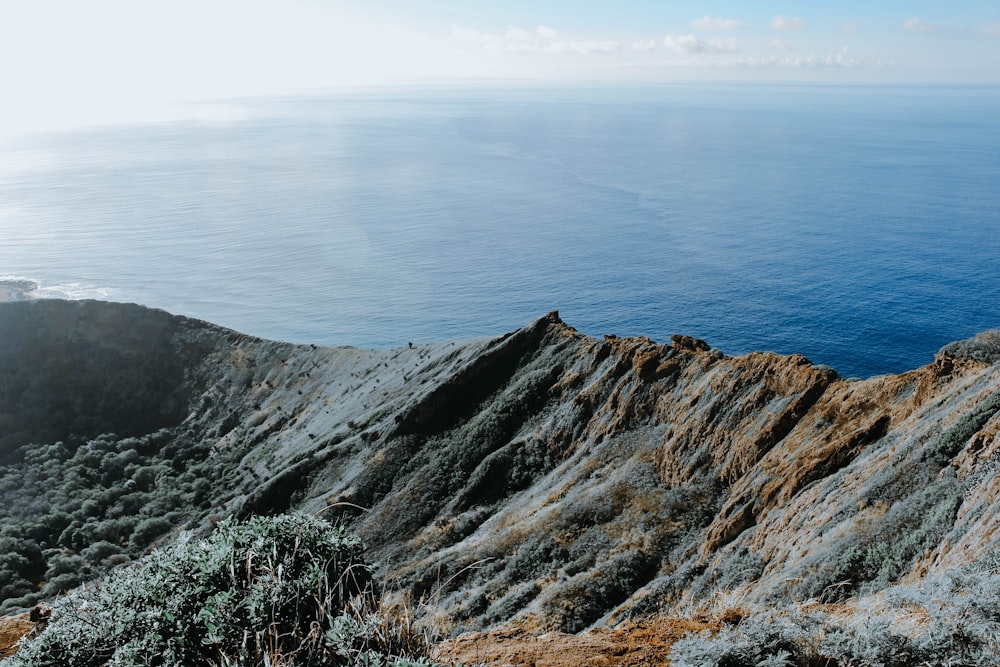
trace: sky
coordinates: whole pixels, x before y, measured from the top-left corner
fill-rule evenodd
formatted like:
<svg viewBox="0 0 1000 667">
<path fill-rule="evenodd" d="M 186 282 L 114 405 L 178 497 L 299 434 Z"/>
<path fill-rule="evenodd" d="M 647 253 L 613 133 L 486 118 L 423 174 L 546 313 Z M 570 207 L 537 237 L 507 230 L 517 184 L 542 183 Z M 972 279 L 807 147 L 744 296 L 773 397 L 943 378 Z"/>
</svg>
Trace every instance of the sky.
<svg viewBox="0 0 1000 667">
<path fill-rule="evenodd" d="M 827 83 L 1000 83 L 1000 0 L 802 2 L 669 2 L 665 0 L 505 0 L 30 0 L 0 0 L 0 136 L 36 129 L 142 119 L 222 119 L 234 112 L 225 99 L 391 84 L 468 84 L 488 82 L 550 84 L 587 82 L 784 81 Z"/>
</svg>

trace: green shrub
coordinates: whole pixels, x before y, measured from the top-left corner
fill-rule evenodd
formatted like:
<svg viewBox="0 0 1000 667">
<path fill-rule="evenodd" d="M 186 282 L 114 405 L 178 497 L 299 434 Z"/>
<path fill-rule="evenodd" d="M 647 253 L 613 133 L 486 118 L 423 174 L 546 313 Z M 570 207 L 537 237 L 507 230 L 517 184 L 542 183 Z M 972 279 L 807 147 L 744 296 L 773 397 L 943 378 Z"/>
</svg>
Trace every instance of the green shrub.
<svg viewBox="0 0 1000 667">
<path fill-rule="evenodd" d="M 636 550 L 631 550 L 613 556 L 598 563 L 588 571 L 575 575 L 561 585 L 557 593 L 542 604 L 542 612 L 545 617 L 559 623 L 561 631 L 571 633 L 583 631 L 628 598 L 637 589 L 649 582 L 655 575 L 660 561 L 653 555 Z"/>
<path fill-rule="evenodd" d="M 948 464 L 956 455 L 960 453 L 968 442 L 1000 409 L 1000 390 L 990 395 L 965 415 L 955 424 L 943 432 L 926 446 L 923 454 L 923 458 L 942 466 Z"/>
<path fill-rule="evenodd" d="M 70 437 L 64 442 L 25 446 L 22 459 L 13 458 L 0 465 L 0 554 L 20 554 L 29 559 L 27 563 L 17 560 L 0 563 L 0 613 L 23 609 L 25 582 L 33 593 L 52 581 L 44 575 L 51 563 L 36 557 L 40 548 L 52 554 L 51 547 L 82 553 L 92 545 L 104 542 L 119 546 L 127 558 L 137 558 L 161 535 L 180 525 L 195 525 L 219 503 L 218 493 L 227 486 L 217 482 L 218 471 L 227 468 L 225 457 L 239 454 L 215 453 L 182 430 L 162 431 L 142 436 L 121 438 L 111 433 L 91 438 Z M 60 573 L 68 576 L 45 588 L 51 595 L 65 587 L 100 575 L 114 564 L 106 559 L 85 558 L 92 570 Z"/>
<path fill-rule="evenodd" d="M 113 556 L 122 554 L 123 550 L 118 545 L 105 541 L 100 541 L 92 544 L 81 552 L 81 555 L 86 562 L 93 564 L 98 564 L 106 561 Z"/>
<path fill-rule="evenodd" d="M 979 333 L 969 339 L 950 343 L 941 348 L 941 352 L 950 354 L 959 359 L 969 359 L 992 364 L 1000 361 L 1000 329 L 994 329 Z"/>
<path fill-rule="evenodd" d="M 352 613 L 351 600 L 369 590 L 370 572 L 363 560 L 361 543 L 343 529 L 303 515 L 284 515 L 253 519 L 241 524 L 224 521 L 209 538 L 199 541 L 185 541 L 152 553 L 132 565 L 113 570 L 103 582 L 73 592 L 55 603 L 51 623 L 6 664 L 10 667 L 129 667 L 141 665 L 238 665 L 242 666 L 299 665 L 395 664 L 395 659 L 379 652 L 378 633 L 370 617 Z"/>
<path fill-rule="evenodd" d="M 514 556 L 508 561 L 507 570 L 512 582 L 523 582 L 530 581 L 548 574 L 555 570 L 568 560 L 568 550 L 555 542 L 553 537 L 538 533 L 529 537 Z"/>
<path fill-rule="evenodd" d="M 874 606 L 862 603 L 849 614 L 828 615 L 813 609 L 789 608 L 752 614 L 735 625 L 723 627 L 717 632 L 692 633 L 673 645 L 670 663 L 676 667 L 735 667 L 764 665 L 854 667 L 907 667 L 911 665 L 1000 667 L 1000 575 L 981 568 L 971 567 L 948 576 L 928 579 L 915 586 L 895 586 L 885 590 Z"/>
<path fill-rule="evenodd" d="M 675 643 L 671 650 L 671 665 L 677 667 L 792 667 L 804 664 L 807 653 L 805 628 L 787 618 L 768 613 L 746 619 L 736 626 L 726 626 L 716 633 L 691 634 Z"/>
<path fill-rule="evenodd" d="M 915 664 L 920 664 L 917 648 L 909 638 L 892 630 L 891 625 L 887 619 L 870 619 L 862 625 L 851 627 L 841 627 L 828 631 L 818 647 L 821 653 L 828 656 L 836 656 L 837 664 L 850 666 L 908 667 Z"/>
<path fill-rule="evenodd" d="M 533 600 L 537 597 L 541 590 L 536 582 L 531 581 L 509 591 L 506 595 L 491 606 L 486 612 L 485 619 L 486 623 L 501 623 L 511 618 L 526 607 Z"/>
<path fill-rule="evenodd" d="M 859 530 L 839 544 L 839 551 L 833 556 L 821 552 L 805 560 L 803 570 L 810 572 L 794 589 L 799 598 L 819 598 L 827 602 L 841 601 L 852 595 L 878 590 L 896 582 L 912 568 L 915 561 L 929 549 L 940 543 L 952 529 L 967 486 L 952 473 L 945 473 L 933 481 L 912 490 L 909 495 L 896 501 L 884 515 L 863 530 Z"/>
<path fill-rule="evenodd" d="M 736 546 L 728 545 L 723 552 L 724 556 L 713 564 L 704 572 L 692 581 L 690 586 L 691 594 L 699 599 L 709 599 L 714 592 L 721 591 L 732 591 L 747 583 L 759 578 L 765 568 L 765 563 L 759 555 L 749 550 L 745 545 Z"/>
<path fill-rule="evenodd" d="M 172 528 L 172 523 L 161 517 L 150 517 L 139 522 L 135 527 L 130 538 L 131 543 L 141 548 L 150 545 L 157 538 L 163 535 Z"/>
</svg>

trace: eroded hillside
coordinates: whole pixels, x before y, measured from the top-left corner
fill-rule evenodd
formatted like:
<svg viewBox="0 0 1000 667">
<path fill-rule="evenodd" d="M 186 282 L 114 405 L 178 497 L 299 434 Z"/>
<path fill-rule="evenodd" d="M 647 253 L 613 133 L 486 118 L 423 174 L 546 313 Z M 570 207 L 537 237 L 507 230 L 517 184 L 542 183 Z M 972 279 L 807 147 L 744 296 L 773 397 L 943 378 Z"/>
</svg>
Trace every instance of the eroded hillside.
<svg viewBox="0 0 1000 667">
<path fill-rule="evenodd" d="M 996 462 L 1000 456 L 1000 351 L 992 334 L 952 346 L 933 363 L 902 375 L 848 381 L 804 358 L 761 353 L 732 358 L 700 341 L 677 335 L 669 346 L 641 338 L 587 338 L 551 314 L 505 337 L 373 351 L 293 345 L 257 340 L 199 322 L 131 305 L 39 300 L 0 304 L 0 435 L 7 472 L 31 481 L 7 499 L 8 512 L 23 512 L 25 529 L 7 536 L 36 544 L 32 573 L 40 583 L 56 554 L 84 555 L 95 542 L 112 543 L 121 562 L 152 540 L 148 518 L 166 508 L 173 525 L 205 530 L 216 517 L 301 509 L 347 520 L 368 544 L 371 558 L 398 591 L 433 600 L 432 608 L 457 629 L 490 627 L 512 620 L 525 628 L 573 630 L 675 608 L 739 586 L 748 600 L 843 599 L 893 582 L 939 572 L 985 557 L 998 547 Z M 57 452 L 69 469 L 86 468 L 87 446 L 121 462 L 120 470 L 79 482 L 101 490 L 90 506 L 45 490 L 55 482 L 36 470 L 40 451 Z M 36 581 L 21 577 L 5 596 L 16 602 Z"/>
</svg>

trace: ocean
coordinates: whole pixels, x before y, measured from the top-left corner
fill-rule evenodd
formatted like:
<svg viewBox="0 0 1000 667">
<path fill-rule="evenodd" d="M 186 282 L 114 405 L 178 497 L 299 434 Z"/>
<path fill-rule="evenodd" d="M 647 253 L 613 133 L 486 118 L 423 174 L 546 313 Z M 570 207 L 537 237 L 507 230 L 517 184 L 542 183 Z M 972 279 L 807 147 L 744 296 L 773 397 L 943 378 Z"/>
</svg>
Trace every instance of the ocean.
<svg viewBox="0 0 1000 667">
<path fill-rule="evenodd" d="M 673 332 L 699 337 L 730 355 L 759 350 L 801 354 L 851 377 L 900 372 L 930 362 L 941 345 L 1000 324 L 1000 88 L 936 87 L 677 84 L 639 87 L 406 88 L 214 103 L 206 113 L 173 123 L 105 127 L 8 139 L 0 144 L 0 278 L 37 281 L 37 295 L 135 302 L 197 317 L 261 337 L 316 344 L 379 347 L 498 334 L 515 329 L 553 309 L 584 334 L 644 335 L 666 343 Z"/>
</svg>

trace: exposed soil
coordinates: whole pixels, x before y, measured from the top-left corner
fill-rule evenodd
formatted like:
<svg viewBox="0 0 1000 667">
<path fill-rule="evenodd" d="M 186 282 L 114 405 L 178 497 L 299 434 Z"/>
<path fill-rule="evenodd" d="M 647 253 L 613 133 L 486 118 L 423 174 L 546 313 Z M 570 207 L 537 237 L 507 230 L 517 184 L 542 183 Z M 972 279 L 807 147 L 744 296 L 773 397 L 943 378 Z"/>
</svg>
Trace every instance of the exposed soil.
<svg viewBox="0 0 1000 667">
<path fill-rule="evenodd" d="M 553 667 L 640 667 L 665 664 L 671 645 L 687 633 L 719 628 L 719 623 L 677 618 L 660 618 L 627 622 L 614 629 L 598 628 L 575 635 L 553 632 L 537 636 L 523 629 L 504 628 L 486 632 L 467 633 L 438 646 L 435 658 L 449 664 L 476 664 L 500 667 L 510 666 Z M 17 642 L 36 628 L 26 613 L 17 616 L 0 618 L 0 659 L 16 653 Z"/>
<path fill-rule="evenodd" d="M 17 642 L 23 637 L 31 633 L 35 629 L 35 624 L 30 621 L 28 612 L 20 615 L 11 617 L 0 617 L 0 658 L 5 658 L 13 655 L 16 651 Z"/>
<path fill-rule="evenodd" d="M 437 659 L 448 663 L 481 664 L 497 667 L 579 667 L 583 665 L 597 667 L 640 667 L 666 664 L 671 645 L 687 633 L 718 628 L 718 624 L 689 619 L 671 618 L 659 618 L 627 622 L 613 629 L 598 628 L 575 635 L 554 632 L 536 636 L 522 630 L 506 628 L 483 633 L 467 633 L 445 642 L 438 648 Z"/>
</svg>

